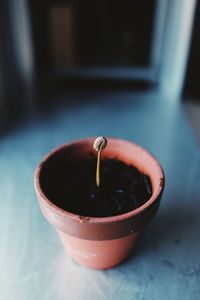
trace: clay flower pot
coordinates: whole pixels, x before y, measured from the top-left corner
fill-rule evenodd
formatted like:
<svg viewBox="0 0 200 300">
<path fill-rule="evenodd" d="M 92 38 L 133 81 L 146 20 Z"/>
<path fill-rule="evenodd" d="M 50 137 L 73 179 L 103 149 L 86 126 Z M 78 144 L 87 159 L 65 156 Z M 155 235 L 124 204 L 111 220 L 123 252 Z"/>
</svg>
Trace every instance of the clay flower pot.
<svg viewBox="0 0 200 300">
<path fill-rule="evenodd" d="M 147 175 L 149 175 L 152 185 L 152 196 L 146 203 L 134 210 L 120 215 L 107 217 L 86 217 L 74 214 L 62 209 L 50 201 L 45 194 L 45 190 L 48 189 L 48 175 L 50 170 L 54 170 L 55 166 L 67 161 L 69 162 L 88 159 L 93 154 L 92 147 L 94 138 L 89 138 L 62 145 L 51 152 L 45 157 L 36 169 L 34 180 L 35 188 L 38 197 L 41 210 L 47 220 L 54 226 L 68 253 L 78 262 L 88 267 L 99 269 L 108 269 L 122 262 L 130 253 L 139 234 L 142 229 L 154 216 L 157 212 L 164 187 L 164 175 L 161 167 L 157 160 L 151 154 L 141 147 L 131 142 L 119 139 L 109 138 L 107 147 L 102 153 L 102 158 L 115 158 L 120 160 L 127 164 L 134 166 Z"/>
</svg>

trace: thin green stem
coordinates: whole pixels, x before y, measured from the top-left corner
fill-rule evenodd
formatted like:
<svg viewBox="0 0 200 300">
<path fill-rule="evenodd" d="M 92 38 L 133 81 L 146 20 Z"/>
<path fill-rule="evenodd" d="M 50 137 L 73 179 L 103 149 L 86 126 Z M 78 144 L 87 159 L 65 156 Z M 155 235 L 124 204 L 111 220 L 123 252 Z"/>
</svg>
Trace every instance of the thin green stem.
<svg viewBox="0 0 200 300">
<path fill-rule="evenodd" d="M 100 185 L 100 155 L 101 151 L 98 151 L 97 154 L 97 160 L 96 175 L 96 184 L 98 188 Z"/>
</svg>

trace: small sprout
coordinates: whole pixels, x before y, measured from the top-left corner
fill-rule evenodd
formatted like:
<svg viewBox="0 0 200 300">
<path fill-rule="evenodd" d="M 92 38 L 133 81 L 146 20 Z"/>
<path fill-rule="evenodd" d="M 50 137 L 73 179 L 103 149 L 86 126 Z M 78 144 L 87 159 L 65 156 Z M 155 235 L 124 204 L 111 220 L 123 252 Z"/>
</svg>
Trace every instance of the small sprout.
<svg viewBox="0 0 200 300">
<path fill-rule="evenodd" d="M 96 175 L 96 184 L 98 188 L 100 185 L 100 155 L 102 150 L 105 149 L 105 148 L 107 144 L 107 139 L 104 137 L 99 137 L 94 141 L 93 146 L 94 150 L 98 151 L 97 152 L 97 158 Z"/>
</svg>

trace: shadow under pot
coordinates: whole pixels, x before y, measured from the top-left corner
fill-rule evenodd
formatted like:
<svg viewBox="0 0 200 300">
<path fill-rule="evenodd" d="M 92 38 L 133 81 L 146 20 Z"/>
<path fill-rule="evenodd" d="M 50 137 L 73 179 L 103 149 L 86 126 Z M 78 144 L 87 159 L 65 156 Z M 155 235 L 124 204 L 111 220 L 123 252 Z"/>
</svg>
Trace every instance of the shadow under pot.
<svg viewBox="0 0 200 300">
<path fill-rule="evenodd" d="M 139 233 L 155 215 L 158 209 L 161 197 L 164 187 L 164 176 L 163 171 L 158 161 L 147 151 L 143 148 L 129 141 L 113 138 L 108 138 L 108 144 L 101 155 L 101 183 L 99 188 L 96 187 L 95 182 L 96 155 L 93 149 L 94 137 L 76 141 L 62 145 L 49 153 L 41 162 L 36 170 L 34 179 L 35 189 L 39 200 L 39 204 L 42 212 L 45 217 L 55 228 L 68 253 L 79 263 L 91 268 L 102 269 L 106 269 L 114 267 L 128 257 L 132 250 Z M 135 199 L 142 196 L 135 197 L 133 186 L 138 184 L 134 177 L 134 172 L 138 172 L 143 178 L 145 182 L 149 178 L 149 185 L 147 188 L 148 197 L 143 195 L 143 199 Z M 116 204 L 116 197 L 113 198 L 109 186 L 115 189 L 113 192 L 124 192 L 130 196 L 126 197 L 127 202 L 121 206 L 117 202 L 117 207 L 113 207 L 114 200 Z M 127 170 L 132 171 L 133 182 L 116 173 L 121 167 L 127 176 Z M 135 200 L 134 205 L 130 204 L 130 198 Z M 115 171 L 108 169 L 114 166 Z M 134 190 L 137 194 L 137 185 Z M 117 186 L 113 185 L 116 180 Z"/>
</svg>

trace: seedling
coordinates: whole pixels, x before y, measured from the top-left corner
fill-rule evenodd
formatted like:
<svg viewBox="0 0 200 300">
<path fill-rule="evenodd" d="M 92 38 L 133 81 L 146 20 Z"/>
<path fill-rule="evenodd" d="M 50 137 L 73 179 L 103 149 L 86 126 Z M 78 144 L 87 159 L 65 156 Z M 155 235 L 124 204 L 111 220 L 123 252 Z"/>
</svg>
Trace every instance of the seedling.
<svg viewBox="0 0 200 300">
<path fill-rule="evenodd" d="M 96 184 L 98 188 L 100 185 L 100 159 L 101 151 L 106 148 L 107 143 L 107 139 L 104 137 L 99 137 L 94 141 L 93 146 L 94 150 L 98 151 L 97 152 L 97 157 L 96 174 Z"/>
</svg>

